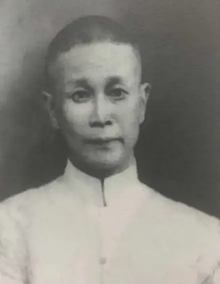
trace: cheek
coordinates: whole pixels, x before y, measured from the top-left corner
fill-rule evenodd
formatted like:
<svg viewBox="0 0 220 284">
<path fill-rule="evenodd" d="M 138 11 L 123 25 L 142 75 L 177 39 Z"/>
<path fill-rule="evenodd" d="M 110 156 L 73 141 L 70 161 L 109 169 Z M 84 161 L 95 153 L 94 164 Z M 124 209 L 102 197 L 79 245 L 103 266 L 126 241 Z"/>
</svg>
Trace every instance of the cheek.
<svg viewBox="0 0 220 284">
<path fill-rule="evenodd" d="M 62 128 L 67 129 L 67 128 L 72 131 L 78 132 L 82 132 L 84 128 L 88 125 L 88 122 L 90 114 L 90 109 L 89 105 L 83 104 L 85 105 L 78 105 L 74 103 L 70 100 L 66 100 L 62 105 L 62 106 L 59 112 L 59 121 L 62 125 L 61 126 Z"/>
<path fill-rule="evenodd" d="M 140 124 L 139 119 L 140 109 L 140 105 L 138 101 L 132 101 L 132 102 L 127 104 L 120 108 L 119 107 L 120 117 L 120 123 L 123 128 L 124 134 L 132 137 L 137 135 L 139 131 L 139 126 Z"/>
</svg>

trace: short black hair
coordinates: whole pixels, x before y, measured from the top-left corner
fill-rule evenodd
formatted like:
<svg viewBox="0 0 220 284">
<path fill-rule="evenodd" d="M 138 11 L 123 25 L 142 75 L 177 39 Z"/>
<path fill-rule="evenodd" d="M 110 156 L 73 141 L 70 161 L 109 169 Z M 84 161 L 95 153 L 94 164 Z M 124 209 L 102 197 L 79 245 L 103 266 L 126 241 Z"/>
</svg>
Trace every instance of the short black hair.
<svg viewBox="0 0 220 284">
<path fill-rule="evenodd" d="M 122 43 L 131 45 L 133 47 L 139 58 L 141 57 L 140 50 L 134 35 L 132 35 L 122 26 L 113 20 L 107 17 L 103 16 L 89 15 L 91 16 L 87 16 L 81 17 L 73 21 L 62 29 L 54 38 L 51 42 L 48 48 L 46 56 L 45 69 L 45 85 L 46 89 L 49 89 L 49 85 L 51 85 L 51 75 L 49 70 L 52 65 L 58 58 L 60 54 L 67 52 L 76 45 L 81 44 L 87 44 L 107 41 L 117 43 Z"/>
</svg>

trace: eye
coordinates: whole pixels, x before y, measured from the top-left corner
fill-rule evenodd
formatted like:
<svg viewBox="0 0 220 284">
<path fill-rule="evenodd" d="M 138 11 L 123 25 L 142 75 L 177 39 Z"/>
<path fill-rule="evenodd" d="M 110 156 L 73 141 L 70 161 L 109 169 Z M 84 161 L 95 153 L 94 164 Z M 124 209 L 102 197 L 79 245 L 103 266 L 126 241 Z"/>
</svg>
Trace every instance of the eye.
<svg viewBox="0 0 220 284">
<path fill-rule="evenodd" d="M 75 91 L 72 95 L 73 102 L 74 101 L 78 103 L 82 103 L 85 102 L 89 100 L 90 96 L 89 92 L 85 90 L 79 90 Z"/>
<path fill-rule="evenodd" d="M 115 100 L 121 100 L 125 99 L 125 98 L 128 93 L 128 92 L 121 88 L 115 88 L 111 90 L 110 89 L 110 93 L 109 95 Z"/>
</svg>

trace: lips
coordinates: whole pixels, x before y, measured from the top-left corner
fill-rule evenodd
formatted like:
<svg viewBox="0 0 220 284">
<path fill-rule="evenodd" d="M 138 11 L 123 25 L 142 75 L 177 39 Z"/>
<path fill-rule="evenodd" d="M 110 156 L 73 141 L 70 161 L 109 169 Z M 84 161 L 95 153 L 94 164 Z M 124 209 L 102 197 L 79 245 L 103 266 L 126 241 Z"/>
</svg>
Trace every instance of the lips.
<svg viewBox="0 0 220 284">
<path fill-rule="evenodd" d="M 87 139 L 86 142 L 90 144 L 99 145 L 103 145 L 113 142 L 119 142 L 123 143 L 123 138 L 119 138 L 121 137 L 117 138 L 101 138 Z"/>
</svg>

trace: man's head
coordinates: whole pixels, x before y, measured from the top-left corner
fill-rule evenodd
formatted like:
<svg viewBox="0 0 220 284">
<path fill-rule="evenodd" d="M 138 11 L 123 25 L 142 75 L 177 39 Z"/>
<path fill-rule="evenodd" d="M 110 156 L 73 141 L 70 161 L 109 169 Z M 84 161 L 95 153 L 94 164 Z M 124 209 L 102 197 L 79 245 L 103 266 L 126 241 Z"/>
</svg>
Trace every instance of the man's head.
<svg viewBox="0 0 220 284">
<path fill-rule="evenodd" d="M 47 105 L 53 124 L 60 128 L 67 142 L 70 152 L 70 158 L 79 168 L 92 174 L 98 172 L 104 176 L 124 170 L 130 163 L 133 158 L 133 150 L 138 137 L 140 124 L 144 121 L 146 104 L 150 85 L 141 83 L 141 62 L 140 53 L 136 43 L 123 28 L 110 19 L 99 16 L 87 16 L 74 21 L 62 30 L 54 39 L 49 47 L 46 59 L 46 87 Z"/>
</svg>

